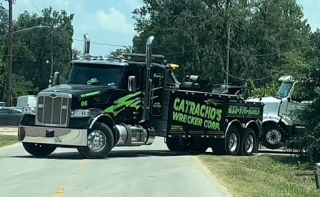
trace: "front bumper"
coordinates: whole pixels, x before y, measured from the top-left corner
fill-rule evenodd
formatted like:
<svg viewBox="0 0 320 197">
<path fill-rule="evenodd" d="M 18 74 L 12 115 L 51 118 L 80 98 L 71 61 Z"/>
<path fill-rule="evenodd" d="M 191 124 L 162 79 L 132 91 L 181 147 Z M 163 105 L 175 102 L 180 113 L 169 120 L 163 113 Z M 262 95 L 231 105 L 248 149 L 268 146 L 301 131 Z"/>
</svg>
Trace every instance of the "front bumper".
<svg viewBox="0 0 320 197">
<path fill-rule="evenodd" d="M 18 137 L 19 141 L 31 143 L 44 144 L 48 144 L 60 146 L 87 146 L 87 129 L 83 129 L 61 128 L 48 127 L 30 126 L 26 126 L 20 125 L 18 131 Z"/>
</svg>

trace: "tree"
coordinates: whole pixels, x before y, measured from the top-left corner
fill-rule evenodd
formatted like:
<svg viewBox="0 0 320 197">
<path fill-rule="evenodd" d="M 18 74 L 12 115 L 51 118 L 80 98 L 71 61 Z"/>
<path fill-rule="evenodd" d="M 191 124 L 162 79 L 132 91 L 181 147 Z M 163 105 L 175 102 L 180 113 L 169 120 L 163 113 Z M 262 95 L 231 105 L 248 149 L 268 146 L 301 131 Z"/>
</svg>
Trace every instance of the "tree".
<svg viewBox="0 0 320 197">
<path fill-rule="evenodd" d="M 282 62 L 287 58 L 284 53 L 298 50 L 302 50 L 301 45 L 308 41 L 310 28 L 303 16 L 302 8 L 296 4 L 296 0 L 282 0 L 284 1 L 272 0 L 268 1 L 262 0 L 251 1 L 239 0 L 229 0 L 230 7 L 227 11 L 225 8 L 225 0 L 206 0 L 180 1 L 166 0 L 161 1 L 143 0 L 145 5 L 133 11 L 133 17 L 136 21 L 135 28 L 139 34 L 133 39 L 134 51 L 145 52 L 145 42 L 148 36 L 153 35 L 156 37 L 154 48 L 155 53 L 165 54 L 169 61 L 179 62 L 182 67 L 181 75 L 184 75 L 185 71 L 207 77 L 211 77 L 211 82 L 218 83 L 222 83 L 225 75 L 226 47 L 227 40 L 226 33 L 227 24 L 231 25 L 231 35 L 230 74 L 231 82 L 244 81 L 274 75 L 273 71 L 281 68 Z M 267 77 L 266 79 L 254 82 L 259 86 L 263 86 L 267 82 L 271 82 Z"/>
<path fill-rule="evenodd" d="M 79 57 L 80 55 L 81 57 L 81 51 L 76 49 L 72 49 L 72 59 L 78 59 Z"/>
<path fill-rule="evenodd" d="M 26 11 L 20 15 L 14 25 L 14 30 L 22 29 L 39 25 L 48 26 L 51 28 L 40 28 L 18 33 L 20 34 L 15 35 L 14 56 L 16 56 L 13 61 L 14 67 L 14 71 L 17 75 L 22 76 L 29 80 L 37 87 L 41 90 L 47 87 L 50 74 L 51 56 L 51 40 L 53 36 L 54 71 L 59 71 L 63 75 L 67 75 L 69 68 L 69 64 L 72 58 L 72 42 L 73 30 L 72 21 L 75 14 L 68 15 L 65 11 L 57 12 L 50 7 L 44 9 L 41 17 L 36 14 L 31 14 Z"/>
<path fill-rule="evenodd" d="M 108 54 L 108 58 L 117 58 L 123 54 L 124 53 L 132 53 L 132 47 L 127 47 L 123 48 L 117 49 L 115 51 L 111 51 L 109 55 Z"/>
<path fill-rule="evenodd" d="M 313 102 L 307 106 L 303 109 L 295 112 L 298 117 L 306 127 L 304 131 L 291 140 L 290 146 L 295 148 L 299 148 L 302 154 L 302 150 L 306 151 L 310 162 L 320 162 L 320 124 L 320 74 L 320 62 L 319 58 L 320 52 L 320 30 L 318 29 L 317 31 L 311 34 L 312 45 L 306 52 L 306 62 L 310 65 L 309 69 L 302 72 L 300 72 L 298 76 L 304 75 L 304 80 L 306 81 L 303 85 L 302 89 L 299 91 L 308 97 Z"/>
</svg>

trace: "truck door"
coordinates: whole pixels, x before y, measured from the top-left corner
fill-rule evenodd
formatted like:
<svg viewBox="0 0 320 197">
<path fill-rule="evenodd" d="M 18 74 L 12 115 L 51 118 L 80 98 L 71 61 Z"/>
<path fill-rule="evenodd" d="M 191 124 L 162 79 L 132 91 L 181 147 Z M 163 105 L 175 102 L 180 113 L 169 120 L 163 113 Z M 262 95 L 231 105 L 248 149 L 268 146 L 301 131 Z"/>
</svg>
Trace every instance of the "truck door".
<svg viewBox="0 0 320 197">
<path fill-rule="evenodd" d="M 292 123 L 292 125 L 300 125 L 301 123 L 301 122 L 297 114 L 295 113 L 299 110 L 301 110 L 304 108 L 311 102 L 309 98 L 307 98 L 305 93 L 303 90 L 304 87 L 302 86 L 303 84 L 296 82 L 294 85 L 291 97 L 287 104 L 286 115 L 288 118 Z"/>
<path fill-rule="evenodd" d="M 164 84 L 164 75 L 163 70 L 160 69 L 156 67 L 155 66 L 152 73 L 151 100 L 151 116 L 153 116 L 153 118 L 161 118 L 162 112 L 162 99 Z"/>
</svg>

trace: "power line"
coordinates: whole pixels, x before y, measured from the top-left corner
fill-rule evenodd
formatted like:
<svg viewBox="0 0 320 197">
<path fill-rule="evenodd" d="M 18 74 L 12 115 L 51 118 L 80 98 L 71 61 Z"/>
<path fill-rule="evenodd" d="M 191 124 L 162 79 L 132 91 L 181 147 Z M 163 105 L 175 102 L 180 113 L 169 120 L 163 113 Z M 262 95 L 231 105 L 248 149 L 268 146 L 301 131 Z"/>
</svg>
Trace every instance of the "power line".
<svg viewBox="0 0 320 197">
<path fill-rule="evenodd" d="M 123 45 L 111 44 L 107 43 L 95 42 L 90 41 L 90 43 L 94 44 L 107 46 L 118 47 L 124 47 L 124 48 L 130 45 Z M 72 39 L 76 41 L 84 42 L 84 40 L 80 39 Z"/>
<path fill-rule="evenodd" d="M 309 42 L 302 45 L 298 46 L 292 48 L 277 52 L 266 54 L 257 54 L 247 53 L 241 52 L 235 49 L 230 47 L 231 51 L 239 55 L 253 57 L 263 57 L 279 55 L 292 51 L 305 48 L 309 46 L 307 45 L 310 45 L 310 41 L 311 42 L 319 40 L 316 38 L 314 39 L 310 39 Z M 163 54 L 164 55 L 168 56 L 172 55 L 176 55 L 186 53 L 186 50 L 182 50 L 180 51 L 171 53 Z M 195 49 L 191 49 L 190 51 L 199 50 L 210 49 L 215 48 L 211 46 L 213 45 L 209 45 Z M 186 44 L 185 46 L 187 46 Z"/>
<path fill-rule="evenodd" d="M 233 78 L 237 79 L 241 81 L 248 81 L 246 80 L 258 81 L 266 79 L 271 78 L 274 76 L 272 75 L 271 75 L 264 77 L 252 79 L 252 78 L 245 79 L 243 78 L 237 77 L 229 73 L 223 69 L 222 71 L 226 74 Z M 278 73 L 277 71 L 276 73 Z"/>
<path fill-rule="evenodd" d="M 124 47 L 125 49 L 126 45 L 122 45 L 110 44 L 106 43 L 94 42 L 91 41 L 92 44 L 102 45 L 116 47 Z M 36 10 L 40 13 L 41 13 L 40 9 L 36 6 L 32 0 L 29 0 L 29 1 Z M 83 40 L 79 39 L 74 39 L 72 40 L 84 42 Z"/>
<path fill-rule="evenodd" d="M 253 57 L 263 57 L 270 56 L 279 55 L 292 51 L 299 49 L 302 49 L 308 46 L 309 43 L 306 43 L 306 44 L 289 49 L 273 53 L 265 54 L 255 54 L 242 52 L 238 51 L 235 49 L 230 47 L 231 51 L 239 55 Z M 212 48 L 212 44 L 207 46 L 202 47 L 195 49 L 183 50 L 171 53 L 166 53 L 162 54 L 165 56 L 169 56 L 183 54 L 187 52 L 191 52 L 197 50 L 201 50 L 208 49 Z M 105 43 L 97 42 L 93 42 L 91 41 L 92 44 L 102 45 L 106 46 L 121 47 L 127 47 L 131 45 L 124 45 Z M 73 39 L 73 40 L 81 42 L 84 42 L 84 40 L 80 39 Z M 195 44 L 186 44 L 188 45 L 183 45 L 186 46 L 192 46 Z M 310 40 L 311 43 L 314 40 Z M 9 56 L 7 55 L 1 55 L 4 56 Z M 313 39 L 316 40 L 318 39 Z"/>
<path fill-rule="evenodd" d="M 29 1 L 36 10 L 40 13 L 41 13 L 40 9 L 38 9 L 38 8 L 34 3 L 32 0 L 29 0 Z"/>
</svg>

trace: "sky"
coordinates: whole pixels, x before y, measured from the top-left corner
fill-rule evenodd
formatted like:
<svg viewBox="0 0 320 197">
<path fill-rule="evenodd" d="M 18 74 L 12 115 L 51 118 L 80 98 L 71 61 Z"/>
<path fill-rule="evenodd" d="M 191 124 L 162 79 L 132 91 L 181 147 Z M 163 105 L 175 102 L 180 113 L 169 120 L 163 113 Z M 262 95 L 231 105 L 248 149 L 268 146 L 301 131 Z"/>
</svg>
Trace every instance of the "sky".
<svg viewBox="0 0 320 197">
<path fill-rule="evenodd" d="M 141 6 L 142 4 L 141 0 L 16 0 L 13 11 L 14 19 L 25 10 L 37 13 L 40 15 L 43 8 L 51 6 L 55 10 L 66 10 L 69 14 L 74 13 L 75 15 L 73 23 L 75 32 L 73 39 L 83 40 L 84 33 L 88 33 L 92 42 L 104 43 L 107 44 L 125 46 L 132 45 L 132 37 L 137 34 L 134 30 L 134 21 L 132 18 L 132 11 L 136 8 Z M 314 31 L 320 26 L 320 0 L 297 0 L 298 3 L 303 6 L 305 16 Z M 117 46 L 109 46 L 91 43 L 90 52 L 91 55 L 100 55 L 104 56 L 114 50 L 121 47 Z M 83 51 L 83 42 L 74 40 L 73 47 L 79 50 Z M 7 6 L 5 1 L 4 6 Z"/>
</svg>

